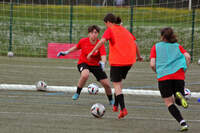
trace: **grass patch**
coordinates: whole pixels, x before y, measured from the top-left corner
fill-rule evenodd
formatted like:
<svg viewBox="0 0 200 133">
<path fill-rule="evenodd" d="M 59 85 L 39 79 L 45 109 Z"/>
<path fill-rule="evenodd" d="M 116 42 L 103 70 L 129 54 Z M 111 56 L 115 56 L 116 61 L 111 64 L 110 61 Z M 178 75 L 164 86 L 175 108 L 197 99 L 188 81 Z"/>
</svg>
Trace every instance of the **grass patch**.
<svg viewBox="0 0 200 133">
<path fill-rule="evenodd" d="M 51 42 L 69 43 L 70 39 L 70 6 L 64 6 L 50 5 L 46 6 L 42 5 L 25 5 L 14 5 L 13 12 L 13 50 L 15 55 L 26 56 L 33 56 L 44 57 L 47 52 L 47 44 Z M 166 26 L 170 26 L 173 27 L 178 36 L 180 42 L 190 53 L 191 49 L 191 42 L 192 12 L 185 9 L 152 8 L 146 7 L 135 7 L 133 13 L 133 34 L 136 36 L 142 55 L 148 56 L 152 45 L 159 41 L 159 29 L 160 29 Z M 120 8 L 116 7 L 86 6 L 73 6 L 73 17 L 72 38 L 72 42 L 76 43 L 83 37 L 87 37 L 87 26 L 94 24 L 100 25 L 101 29 L 100 37 L 105 29 L 105 26 L 102 20 L 105 14 L 109 12 L 114 13 L 122 18 L 123 24 L 126 28 L 130 29 L 130 8 L 128 7 Z M 0 49 L 1 47 L 0 55 L 4 55 L 7 53 L 9 42 L 9 38 L 10 4 L 0 4 L 0 30 L 2 31 L 0 34 Z M 199 58 L 200 45 L 198 45 L 200 42 L 199 36 L 200 30 L 198 27 L 200 27 L 200 10 L 196 10 L 196 18 L 194 40 L 194 55 L 195 59 Z"/>
</svg>

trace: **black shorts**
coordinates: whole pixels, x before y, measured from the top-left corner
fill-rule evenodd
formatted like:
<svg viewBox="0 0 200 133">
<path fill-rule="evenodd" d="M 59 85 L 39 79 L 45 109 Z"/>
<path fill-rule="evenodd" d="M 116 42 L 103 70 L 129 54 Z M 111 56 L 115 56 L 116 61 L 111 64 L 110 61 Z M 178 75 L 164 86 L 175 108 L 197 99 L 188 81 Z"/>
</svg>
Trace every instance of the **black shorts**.
<svg viewBox="0 0 200 133">
<path fill-rule="evenodd" d="M 185 96 L 184 91 L 185 84 L 184 80 L 165 80 L 163 81 L 158 81 L 158 85 L 161 95 L 162 98 L 167 98 L 173 95 L 175 95 L 175 93 L 179 91 L 180 92 L 181 92 L 183 96 Z"/>
<path fill-rule="evenodd" d="M 111 66 L 110 73 L 110 78 L 112 82 L 119 82 L 123 80 L 121 79 L 125 79 L 129 70 L 130 70 L 131 66 Z"/>
<path fill-rule="evenodd" d="M 98 81 L 103 80 L 101 79 L 106 79 L 107 77 L 106 73 L 104 72 L 100 66 L 90 66 L 85 63 L 81 63 L 80 65 L 79 63 L 77 67 L 80 73 L 85 69 L 88 69 L 92 74 L 93 72 L 93 74 L 97 80 Z"/>
</svg>

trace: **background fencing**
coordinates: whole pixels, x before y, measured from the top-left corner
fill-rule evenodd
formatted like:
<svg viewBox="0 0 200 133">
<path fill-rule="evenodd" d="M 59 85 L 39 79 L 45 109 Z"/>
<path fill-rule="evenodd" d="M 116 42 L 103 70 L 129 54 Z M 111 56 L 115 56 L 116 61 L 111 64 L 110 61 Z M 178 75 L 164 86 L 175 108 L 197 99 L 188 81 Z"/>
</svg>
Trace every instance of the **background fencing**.
<svg viewBox="0 0 200 133">
<path fill-rule="evenodd" d="M 120 4 L 115 0 L 40 0 L 0 0 L 0 55 L 7 55 L 7 51 L 13 51 L 16 56 L 29 56 L 46 57 L 47 53 L 47 47 L 48 43 L 56 42 L 59 43 L 77 43 L 81 37 L 87 37 L 87 29 L 89 25 L 95 24 L 101 27 L 101 36 L 106 27 L 103 22 L 103 17 L 108 13 L 113 13 L 121 17 L 123 22 L 123 25 L 135 35 L 142 55 L 148 58 L 152 45 L 159 41 L 160 37 L 159 30 L 164 27 L 169 26 L 175 29 L 179 42 L 187 51 L 191 53 L 194 61 L 200 58 L 200 8 L 200 0 L 191 0 L 191 5 L 189 0 L 120 0 L 123 2 Z"/>
</svg>

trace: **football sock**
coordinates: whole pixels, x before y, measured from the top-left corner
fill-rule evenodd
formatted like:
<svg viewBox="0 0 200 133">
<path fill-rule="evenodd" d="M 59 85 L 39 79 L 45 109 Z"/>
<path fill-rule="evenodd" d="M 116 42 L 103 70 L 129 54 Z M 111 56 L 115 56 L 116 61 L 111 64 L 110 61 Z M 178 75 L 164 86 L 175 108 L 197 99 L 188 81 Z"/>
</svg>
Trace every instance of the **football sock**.
<svg viewBox="0 0 200 133">
<path fill-rule="evenodd" d="M 175 99 L 175 103 L 180 106 L 181 106 L 181 102 L 180 99 L 176 98 Z"/>
<path fill-rule="evenodd" d="M 80 95 L 82 88 L 78 87 L 77 88 L 76 94 L 77 93 Z"/>
<path fill-rule="evenodd" d="M 180 125 L 183 126 L 187 125 L 185 120 L 181 120 L 183 121 L 180 121 Z"/>
<path fill-rule="evenodd" d="M 112 93 L 111 95 L 107 95 L 108 100 L 110 101 L 114 98 L 112 98 Z"/>
<path fill-rule="evenodd" d="M 114 101 L 114 106 L 118 106 L 118 102 L 116 94 L 114 92 L 115 103 Z"/>
<path fill-rule="evenodd" d="M 120 104 L 121 109 L 122 111 L 125 107 L 124 99 L 124 95 L 123 94 L 119 94 L 121 95 L 116 96 L 119 104 Z"/>
<path fill-rule="evenodd" d="M 177 107 L 173 104 L 169 106 L 168 109 L 171 115 L 180 123 L 183 119 L 183 118 L 180 112 Z"/>
</svg>

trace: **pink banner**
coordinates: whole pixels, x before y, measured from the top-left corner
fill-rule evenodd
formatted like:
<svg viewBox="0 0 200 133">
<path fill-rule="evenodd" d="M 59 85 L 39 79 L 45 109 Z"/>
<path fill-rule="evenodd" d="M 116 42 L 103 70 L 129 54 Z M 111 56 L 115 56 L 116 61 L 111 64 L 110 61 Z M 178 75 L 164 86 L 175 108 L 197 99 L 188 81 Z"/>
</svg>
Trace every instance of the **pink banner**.
<svg viewBox="0 0 200 133">
<path fill-rule="evenodd" d="M 65 51 L 72 47 L 76 45 L 77 44 L 72 44 L 56 43 L 48 43 L 48 58 L 54 58 L 69 59 L 78 59 L 80 55 L 81 50 L 80 52 L 80 50 L 76 51 L 64 56 L 57 57 L 57 54 L 61 51 Z"/>
</svg>

